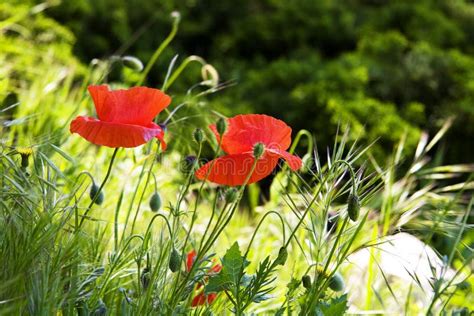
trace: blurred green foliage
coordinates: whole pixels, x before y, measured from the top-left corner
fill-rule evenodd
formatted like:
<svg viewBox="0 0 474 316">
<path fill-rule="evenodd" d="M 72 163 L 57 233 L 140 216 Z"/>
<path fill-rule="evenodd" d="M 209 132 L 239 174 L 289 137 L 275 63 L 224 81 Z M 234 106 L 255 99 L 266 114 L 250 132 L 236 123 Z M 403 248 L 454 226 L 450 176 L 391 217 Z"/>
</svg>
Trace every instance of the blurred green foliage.
<svg viewBox="0 0 474 316">
<path fill-rule="evenodd" d="M 93 58 L 128 53 L 147 61 L 170 30 L 170 12 L 177 9 L 182 15 L 180 30 L 171 50 L 163 56 L 169 60 L 175 55 L 198 54 L 218 68 L 223 82 L 234 82 L 238 84 L 213 97 L 214 108 L 228 115 L 244 112 L 267 113 L 283 119 L 296 129 L 307 128 L 316 133 L 318 146 L 324 147 L 330 144 L 338 124 L 350 126 L 353 137 L 367 142 L 379 139 L 374 149 L 377 157 L 384 157 L 404 133 L 407 137 L 406 146 L 413 149 L 421 130 L 426 129 L 434 133 L 448 116 L 456 115 L 457 122 L 446 139 L 449 145 L 446 159 L 451 162 L 465 162 L 474 160 L 474 152 L 465 144 L 471 142 L 474 136 L 474 3 L 467 0 L 400 0 L 396 1 L 382 0 L 298 0 L 294 1 L 274 0 L 209 1 L 187 0 L 63 0 L 60 4 L 49 9 L 45 12 L 70 29 L 77 37 L 75 52 L 85 63 Z M 166 70 L 163 62 L 152 71 L 148 85 L 158 85 Z M 199 67 L 190 67 L 189 76 L 198 76 Z M 184 86 L 190 83 L 183 79 L 180 83 Z"/>
<path fill-rule="evenodd" d="M 83 65 L 73 54 L 74 35 L 66 28 L 54 20 L 41 13 L 48 9 L 48 3 L 35 5 L 23 4 L 18 1 L 0 3 L 0 133 L 9 128 L 15 129 L 15 133 L 9 134 L 9 138 L 2 139 L 6 144 L 23 146 L 43 143 L 47 141 L 58 144 L 57 130 L 66 124 L 73 109 L 79 106 L 78 102 L 72 105 L 68 103 L 71 98 L 67 93 L 70 87 L 77 85 L 77 78 L 86 76 L 86 69 Z M 43 111 L 51 108 L 55 111 Z M 40 113 L 44 116 L 39 120 Z M 7 136 L 7 133 L 1 135 Z"/>
</svg>

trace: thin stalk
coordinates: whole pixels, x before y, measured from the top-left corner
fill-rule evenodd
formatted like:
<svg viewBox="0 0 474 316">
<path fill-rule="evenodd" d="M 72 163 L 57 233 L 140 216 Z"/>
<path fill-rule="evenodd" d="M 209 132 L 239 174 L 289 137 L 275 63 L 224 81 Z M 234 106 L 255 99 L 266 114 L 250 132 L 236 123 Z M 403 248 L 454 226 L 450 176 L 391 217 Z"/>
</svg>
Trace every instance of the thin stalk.
<svg viewBox="0 0 474 316">
<path fill-rule="evenodd" d="M 102 191 L 102 190 L 106 183 L 111 173 L 112 167 L 119 148 L 115 148 L 111 159 L 109 163 L 108 169 L 106 175 L 99 188 L 96 194 L 93 198 L 88 207 L 82 216 L 82 218 L 78 226 L 78 230 L 82 227 L 83 223 L 85 220 L 93 205 Z"/>
<path fill-rule="evenodd" d="M 137 86 L 138 86 L 142 85 L 151 69 L 156 62 L 159 57 L 164 50 L 174 38 L 178 30 L 179 21 L 179 17 L 174 17 L 172 28 L 169 34 L 166 38 L 156 50 L 147 64 L 137 84 Z"/>
</svg>

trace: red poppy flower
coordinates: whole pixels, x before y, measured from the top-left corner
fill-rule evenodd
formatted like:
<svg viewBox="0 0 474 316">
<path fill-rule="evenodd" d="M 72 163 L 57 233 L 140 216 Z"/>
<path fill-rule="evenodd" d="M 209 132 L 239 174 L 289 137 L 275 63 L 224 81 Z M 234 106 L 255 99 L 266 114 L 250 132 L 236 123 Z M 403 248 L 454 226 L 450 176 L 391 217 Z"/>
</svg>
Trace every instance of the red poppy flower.
<svg viewBox="0 0 474 316">
<path fill-rule="evenodd" d="M 191 306 L 194 307 L 206 304 L 204 303 L 211 304 L 217 297 L 217 293 L 211 293 L 207 295 L 202 291 L 194 297 L 191 303 Z M 197 254 L 195 250 L 191 250 L 187 255 L 186 266 L 187 273 L 191 270 L 193 264 L 196 258 Z M 223 267 L 219 264 L 215 264 L 208 270 L 208 274 L 216 274 L 220 272 Z M 202 283 L 198 283 L 195 289 L 200 289 L 203 285 Z"/>
<path fill-rule="evenodd" d="M 262 143 L 265 148 L 264 153 L 259 159 L 251 176 L 247 184 L 257 182 L 266 177 L 274 170 L 280 158 L 285 159 L 291 169 L 295 171 L 299 169 L 302 163 L 300 158 L 287 152 L 287 150 L 291 143 L 291 128 L 282 121 L 266 115 L 252 114 L 248 115 L 238 115 L 232 118 L 228 119 L 228 129 L 222 138 L 221 147 L 227 155 L 221 157 L 209 162 L 197 170 L 195 174 L 197 178 L 202 180 L 206 178 L 211 181 L 220 184 L 232 186 L 242 185 L 248 177 L 255 159 L 253 155 L 253 147 L 258 143 Z M 220 137 L 215 125 L 210 126 L 219 142 Z M 212 170 L 209 170 L 212 164 Z"/>
<path fill-rule="evenodd" d="M 94 102 L 98 119 L 90 117 L 79 116 L 72 121 L 70 127 L 71 133 L 77 133 L 90 142 L 96 144 L 114 148 L 121 147 L 127 148 L 140 146 L 155 137 L 159 139 L 164 150 L 166 145 L 163 139 L 164 133 L 161 127 L 153 122 L 153 118 L 160 112 L 170 104 L 171 98 L 159 90 L 145 87 L 136 87 L 125 90 L 123 89 L 112 91 L 105 85 L 89 86 L 88 90 Z"/>
</svg>

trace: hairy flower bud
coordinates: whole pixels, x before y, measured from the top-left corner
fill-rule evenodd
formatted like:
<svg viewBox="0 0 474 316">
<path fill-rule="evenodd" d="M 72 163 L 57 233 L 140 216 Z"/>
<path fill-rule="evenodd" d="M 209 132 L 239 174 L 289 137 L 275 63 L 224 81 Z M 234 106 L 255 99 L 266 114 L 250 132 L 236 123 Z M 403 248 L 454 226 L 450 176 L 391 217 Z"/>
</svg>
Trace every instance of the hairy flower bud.
<svg viewBox="0 0 474 316">
<path fill-rule="evenodd" d="M 302 277 L 302 281 L 303 285 L 306 289 L 310 289 L 312 285 L 311 277 L 309 275 L 305 275 Z"/>
<path fill-rule="evenodd" d="M 155 192 L 151 197 L 149 203 L 150 209 L 154 212 L 158 212 L 160 209 L 162 205 L 162 201 L 160 196 L 158 192 Z"/>
<path fill-rule="evenodd" d="M 204 139 L 204 135 L 202 129 L 198 128 L 196 128 L 193 134 L 194 139 L 198 144 L 202 143 Z"/>
<path fill-rule="evenodd" d="M 227 129 L 227 123 L 225 119 L 220 117 L 216 124 L 216 129 L 220 136 L 223 136 Z"/>
<path fill-rule="evenodd" d="M 288 257 L 288 253 L 286 247 L 282 247 L 279 249 L 279 253 L 278 256 L 275 261 L 278 265 L 284 265 Z"/>
<path fill-rule="evenodd" d="M 190 173 L 194 171 L 194 169 L 198 166 L 198 162 L 196 157 L 194 156 L 188 156 L 183 159 L 182 160 L 180 166 L 182 167 L 180 168 L 185 175 L 189 175 Z"/>
<path fill-rule="evenodd" d="M 256 159 L 258 159 L 263 155 L 265 148 L 263 143 L 258 143 L 254 145 L 253 150 L 253 154 Z"/>
<path fill-rule="evenodd" d="M 121 59 L 122 62 L 124 66 L 135 71 L 140 72 L 142 71 L 144 67 L 142 62 L 137 58 L 133 56 L 123 56 Z"/>
<path fill-rule="evenodd" d="M 90 193 L 90 198 L 95 204 L 100 205 L 103 203 L 104 199 L 104 196 L 103 191 L 102 189 L 99 193 L 99 187 L 93 182 L 91 186 Z"/>
<path fill-rule="evenodd" d="M 181 17 L 181 15 L 179 11 L 174 11 L 172 12 L 171 13 L 171 18 L 177 21 L 178 22 L 180 21 Z"/>
<path fill-rule="evenodd" d="M 170 255 L 169 266 L 169 268 L 173 273 L 176 272 L 180 269 L 181 262 L 180 255 L 177 250 L 173 247 Z"/>
<path fill-rule="evenodd" d="M 337 271 L 329 280 L 329 288 L 330 288 L 334 291 L 341 291 L 343 290 L 345 285 L 342 277 Z"/>
<path fill-rule="evenodd" d="M 347 203 L 348 203 L 347 211 L 349 216 L 352 221 L 356 221 L 358 218 L 360 210 L 360 204 L 358 196 L 351 193 L 349 195 Z"/>
</svg>

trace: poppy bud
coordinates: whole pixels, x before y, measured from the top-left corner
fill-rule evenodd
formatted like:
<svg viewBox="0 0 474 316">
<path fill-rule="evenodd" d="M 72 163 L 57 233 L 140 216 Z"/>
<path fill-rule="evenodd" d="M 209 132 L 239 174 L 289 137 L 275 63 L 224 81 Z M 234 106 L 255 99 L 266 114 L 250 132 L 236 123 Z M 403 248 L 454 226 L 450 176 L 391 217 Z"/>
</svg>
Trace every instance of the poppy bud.
<svg viewBox="0 0 474 316">
<path fill-rule="evenodd" d="M 254 145 L 253 150 L 253 154 L 256 159 L 258 159 L 263 155 L 265 147 L 264 146 L 262 143 L 258 143 Z"/>
<path fill-rule="evenodd" d="M 98 307 L 93 311 L 92 315 L 97 316 L 105 316 L 107 313 L 107 308 L 103 301 L 101 300 L 99 300 Z"/>
<path fill-rule="evenodd" d="M 305 275 L 302 277 L 302 281 L 304 288 L 305 288 L 309 290 L 311 288 L 312 284 L 311 277 L 309 275 Z"/>
<path fill-rule="evenodd" d="M 181 17 L 180 12 L 178 11 L 175 11 L 171 12 L 171 16 L 173 20 L 174 19 L 178 22 L 180 21 Z"/>
<path fill-rule="evenodd" d="M 169 266 L 169 268 L 173 273 L 176 272 L 180 269 L 181 262 L 180 255 L 177 250 L 173 247 L 170 255 Z"/>
<path fill-rule="evenodd" d="M 121 59 L 122 62 L 124 66 L 135 71 L 140 72 L 142 71 L 144 67 L 142 62 L 137 58 L 133 56 L 123 56 Z"/>
<path fill-rule="evenodd" d="M 196 128 L 193 134 L 194 140 L 199 144 L 203 142 L 204 138 L 203 132 L 202 129 L 198 128 Z"/>
<path fill-rule="evenodd" d="M 90 198 L 95 204 L 100 205 L 103 203 L 104 200 L 104 196 L 103 191 L 102 189 L 99 193 L 99 187 L 93 181 L 90 191 Z"/>
<path fill-rule="evenodd" d="M 160 128 L 161 128 L 163 132 L 166 132 L 167 128 L 167 125 L 163 123 L 160 123 L 158 124 Z"/>
<path fill-rule="evenodd" d="M 141 283 L 144 290 L 146 290 L 148 288 L 150 281 L 150 272 L 148 268 L 147 267 L 143 269 L 141 276 Z"/>
<path fill-rule="evenodd" d="M 150 209 L 154 212 L 158 212 L 160 209 L 162 205 L 161 197 L 160 196 L 158 192 L 155 192 L 151 197 L 149 203 Z"/>
<path fill-rule="evenodd" d="M 275 262 L 279 265 L 284 265 L 288 257 L 288 253 L 286 247 L 281 247 L 279 251 L 278 257 L 276 258 Z"/>
<path fill-rule="evenodd" d="M 328 284 L 331 289 L 338 292 L 343 290 L 345 285 L 344 286 L 344 281 L 341 275 L 337 272 L 330 278 L 329 283 L 330 284 Z"/>
<path fill-rule="evenodd" d="M 358 219 L 360 208 L 360 204 L 358 196 L 351 193 L 349 195 L 347 203 L 348 203 L 347 211 L 349 216 L 352 221 L 356 221 Z"/>
<path fill-rule="evenodd" d="M 225 119 L 220 117 L 216 124 L 216 128 L 218 133 L 222 136 L 223 136 L 227 129 L 227 123 Z"/>
<path fill-rule="evenodd" d="M 234 188 L 230 188 L 226 191 L 225 195 L 225 199 L 226 203 L 234 203 L 237 198 L 237 190 Z"/>
<path fill-rule="evenodd" d="M 194 169 L 197 165 L 197 160 L 195 156 L 186 156 L 181 162 L 181 169 L 183 173 L 187 175 L 192 172 L 194 171 Z"/>
</svg>

